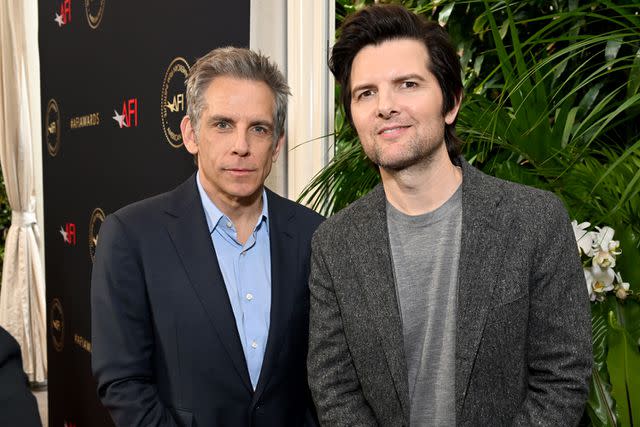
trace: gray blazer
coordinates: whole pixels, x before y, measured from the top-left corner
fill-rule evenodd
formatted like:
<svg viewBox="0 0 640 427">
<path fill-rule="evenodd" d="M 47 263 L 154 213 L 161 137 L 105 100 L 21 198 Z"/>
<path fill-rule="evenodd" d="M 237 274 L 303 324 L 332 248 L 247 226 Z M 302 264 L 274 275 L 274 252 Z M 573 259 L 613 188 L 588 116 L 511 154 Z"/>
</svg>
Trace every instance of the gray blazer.
<svg viewBox="0 0 640 427">
<path fill-rule="evenodd" d="M 570 222 L 562 203 L 550 193 L 497 179 L 483 174 L 462 160 L 462 232 L 458 287 L 455 366 L 456 425 L 557 425 L 568 426 L 577 424 L 582 414 L 588 393 L 592 362 L 590 315 L 587 291 Z M 409 402 L 407 372 L 403 346 L 403 335 L 394 282 L 387 227 L 384 189 L 379 185 L 369 194 L 329 219 L 319 227 L 313 238 L 310 283 L 310 340 L 308 360 L 309 383 L 321 424 L 329 426 L 409 426 Z"/>
</svg>

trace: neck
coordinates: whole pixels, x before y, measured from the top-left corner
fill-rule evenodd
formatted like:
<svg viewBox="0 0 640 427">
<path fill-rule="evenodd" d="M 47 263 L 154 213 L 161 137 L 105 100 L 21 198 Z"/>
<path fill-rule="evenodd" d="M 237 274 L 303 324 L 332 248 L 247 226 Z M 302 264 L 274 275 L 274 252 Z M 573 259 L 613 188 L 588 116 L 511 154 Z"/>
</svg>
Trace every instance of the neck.
<svg viewBox="0 0 640 427">
<path fill-rule="evenodd" d="M 263 202 L 262 196 L 263 194 L 263 188 L 250 196 L 246 197 L 227 197 L 224 195 L 218 194 L 205 188 L 205 191 L 210 199 L 222 213 L 230 219 L 233 223 L 237 233 L 237 238 L 240 243 L 244 244 L 253 231 L 260 215 L 262 214 Z"/>
<path fill-rule="evenodd" d="M 400 171 L 395 171 L 379 168 L 387 200 L 397 209 L 408 215 L 418 215 L 433 211 L 442 205 L 455 193 L 462 181 L 462 171 L 452 163 L 445 149 L 443 153 L 439 153 L 426 164 L 419 164 Z"/>
</svg>

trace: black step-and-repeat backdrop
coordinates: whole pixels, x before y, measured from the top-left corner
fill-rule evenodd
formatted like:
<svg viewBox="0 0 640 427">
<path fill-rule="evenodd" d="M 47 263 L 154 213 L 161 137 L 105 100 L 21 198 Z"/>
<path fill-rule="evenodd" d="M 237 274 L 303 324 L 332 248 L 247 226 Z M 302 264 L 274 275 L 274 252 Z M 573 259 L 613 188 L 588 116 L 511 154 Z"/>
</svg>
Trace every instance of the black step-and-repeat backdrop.
<svg viewBox="0 0 640 427">
<path fill-rule="evenodd" d="M 43 125 L 43 162 L 47 303 L 48 309 L 49 425 L 57 427 L 111 426 L 110 417 L 98 401 L 90 367 L 91 349 L 90 278 L 94 253 L 101 223 L 106 215 L 131 202 L 171 189 L 194 172 L 193 159 L 182 146 L 179 124 L 186 107 L 184 80 L 191 63 L 214 47 L 230 45 L 247 47 L 249 43 L 249 0 L 164 0 L 142 1 L 100 0 L 40 0 L 39 5 L 39 31 Z"/>
</svg>

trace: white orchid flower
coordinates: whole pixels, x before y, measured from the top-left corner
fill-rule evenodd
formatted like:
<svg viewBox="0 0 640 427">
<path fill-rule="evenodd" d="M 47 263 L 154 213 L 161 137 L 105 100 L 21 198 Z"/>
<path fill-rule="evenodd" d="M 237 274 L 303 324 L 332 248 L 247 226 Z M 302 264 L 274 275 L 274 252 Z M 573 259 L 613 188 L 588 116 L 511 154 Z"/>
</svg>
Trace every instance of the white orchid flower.
<svg viewBox="0 0 640 427">
<path fill-rule="evenodd" d="M 619 240 L 613 240 L 616 231 L 609 226 L 599 227 L 594 227 L 596 231 L 589 231 L 591 225 L 588 221 L 578 224 L 576 220 L 571 222 L 579 253 L 583 262 L 583 272 L 589 295 L 589 300 L 603 302 L 609 292 L 614 293 L 618 299 L 623 300 L 633 293 L 630 289 L 629 283 L 623 281 L 620 274 L 613 271 L 616 264 L 616 257 L 622 253 Z"/>
<path fill-rule="evenodd" d="M 614 268 L 616 264 L 616 260 L 614 255 L 610 251 L 597 250 L 593 256 L 592 261 L 592 265 L 597 265 L 602 268 Z"/>
<path fill-rule="evenodd" d="M 626 299 L 629 293 L 629 288 L 630 286 L 628 282 L 623 282 L 620 274 L 619 272 L 615 275 L 617 283 L 615 293 L 618 298 L 622 300 Z"/>
<path fill-rule="evenodd" d="M 590 301 L 595 301 L 596 296 L 593 291 L 593 284 L 594 280 L 590 270 L 589 268 L 583 268 L 583 271 Z"/>
<path fill-rule="evenodd" d="M 620 244 L 619 241 L 615 240 L 613 240 L 609 242 L 608 248 L 609 252 L 616 256 L 621 254 L 622 252 L 620 248 Z"/>
<path fill-rule="evenodd" d="M 588 222 L 583 222 L 579 224 L 574 219 L 571 224 L 572 224 L 574 234 L 578 247 L 579 253 L 583 253 L 588 256 L 592 256 L 592 248 L 594 240 L 596 233 L 586 230 L 591 224 Z"/>
<path fill-rule="evenodd" d="M 610 243 L 612 242 L 615 231 L 614 229 L 608 226 L 600 228 L 601 227 L 595 227 L 598 232 L 594 240 L 594 246 L 596 245 L 602 251 L 609 251 Z"/>
<path fill-rule="evenodd" d="M 605 293 L 614 289 L 613 283 L 615 278 L 615 274 L 612 268 L 602 268 L 597 264 L 593 264 L 590 270 L 591 280 L 591 286 L 593 293 L 594 299 L 603 300 Z"/>
</svg>

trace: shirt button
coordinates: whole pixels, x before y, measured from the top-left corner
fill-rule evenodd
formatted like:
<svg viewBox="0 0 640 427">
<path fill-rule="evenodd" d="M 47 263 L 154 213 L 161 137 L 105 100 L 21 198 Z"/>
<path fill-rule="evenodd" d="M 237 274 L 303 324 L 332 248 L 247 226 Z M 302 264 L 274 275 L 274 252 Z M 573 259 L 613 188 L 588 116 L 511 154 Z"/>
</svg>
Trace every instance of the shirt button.
<svg viewBox="0 0 640 427">
<path fill-rule="evenodd" d="M 258 345 L 256 341 L 252 341 L 251 346 L 254 349 L 256 349 Z"/>
<path fill-rule="evenodd" d="M 251 293 L 247 293 L 246 295 L 246 299 L 249 301 L 253 300 L 253 295 Z"/>
<path fill-rule="evenodd" d="M 233 224 L 231 223 L 233 222 L 229 221 L 226 223 L 227 228 L 231 228 Z"/>
</svg>

